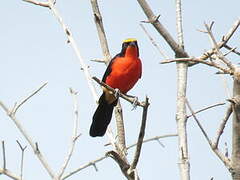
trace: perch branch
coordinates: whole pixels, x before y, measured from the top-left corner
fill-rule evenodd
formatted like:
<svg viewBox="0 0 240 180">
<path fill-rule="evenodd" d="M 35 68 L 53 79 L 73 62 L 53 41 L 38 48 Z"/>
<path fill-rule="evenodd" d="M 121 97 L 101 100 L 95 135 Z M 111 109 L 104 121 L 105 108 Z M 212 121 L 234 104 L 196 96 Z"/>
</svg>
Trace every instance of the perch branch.
<svg viewBox="0 0 240 180">
<path fill-rule="evenodd" d="M 119 96 L 126 100 L 127 101 L 133 104 L 134 103 L 139 106 L 144 107 L 144 102 L 138 102 L 140 101 L 135 102 L 137 101 L 133 98 L 128 97 L 130 96 L 124 94 L 120 92 L 119 91 Z M 96 77 L 92 77 L 93 81 L 94 80 L 100 85 L 104 87 L 110 91 L 114 94 L 116 94 L 116 90 L 112 88 L 100 80 Z"/>
<path fill-rule="evenodd" d="M 146 125 L 147 115 L 149 103 L 148 101 L 149 99 L 147 96 L 145 99 L 145 103 L 143 109 L 142 117 L 142 121 L 140 130 L 138 138 L 137 145 L 134 156 L 133 161 L 130 167 L 130 172 L 135 169 L 139 160 L 140 155 L 141 151 L 141 149 L 143 142 L 143 137 L 144 139 Z"/>
</svg>

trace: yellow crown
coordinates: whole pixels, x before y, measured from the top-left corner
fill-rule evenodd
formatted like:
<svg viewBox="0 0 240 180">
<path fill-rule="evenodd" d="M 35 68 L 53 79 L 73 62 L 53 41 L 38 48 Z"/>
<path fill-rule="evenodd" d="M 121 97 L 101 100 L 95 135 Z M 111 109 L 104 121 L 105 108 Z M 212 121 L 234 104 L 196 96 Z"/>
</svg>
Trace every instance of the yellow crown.
<svg viewBox="0 0 240 180">
<path fill-rule="evenodd" d="M 133 42 L 138 40 L 134 38 L 127 38 L 129 39 L 126 39 L 122 42 L 124 43 Z"/>
</svg>

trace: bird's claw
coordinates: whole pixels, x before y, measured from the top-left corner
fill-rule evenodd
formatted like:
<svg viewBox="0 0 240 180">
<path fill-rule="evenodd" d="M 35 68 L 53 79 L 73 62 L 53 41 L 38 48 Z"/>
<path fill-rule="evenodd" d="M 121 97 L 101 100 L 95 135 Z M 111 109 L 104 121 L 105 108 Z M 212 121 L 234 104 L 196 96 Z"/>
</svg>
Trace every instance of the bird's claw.
<svg viewBox="0 0 240 180">
<path fill-rule="evenodd" d="M 116 88 L 115 91 L 114 95 L 116 98 L 117 100 L 119 98 L 120 94 L 120 90 Z"/>
<path fill-rule="evenodd" d="M 133 106 L 132 110 L 135 110 L 137 108 L 138 102 L 138 98 L 139 97 L 135 96 L 132 104 Z"/>
</svg>

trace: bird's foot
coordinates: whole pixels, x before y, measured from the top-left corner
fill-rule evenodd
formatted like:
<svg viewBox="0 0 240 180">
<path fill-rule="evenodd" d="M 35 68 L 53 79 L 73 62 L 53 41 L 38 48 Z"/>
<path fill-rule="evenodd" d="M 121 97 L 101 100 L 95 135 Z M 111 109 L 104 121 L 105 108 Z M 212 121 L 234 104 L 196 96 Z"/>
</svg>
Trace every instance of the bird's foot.
<svg viewBox="0 0 240 180">
<path fill-rule="evenodd" d="M 117 100 L 119 98 L 120 94 L 120 90 L 116 88 L 115 91 L 114 95 L 116 98 Z"/>
<path fill-rule="evenodd" d="M 138 102 L 138 97 L 136 96 L 132 97 L 134 98 L 132 105 L 132 107 L 133 105 L 132 110 L 135 110 L 137 108 Z"/>
</svg>

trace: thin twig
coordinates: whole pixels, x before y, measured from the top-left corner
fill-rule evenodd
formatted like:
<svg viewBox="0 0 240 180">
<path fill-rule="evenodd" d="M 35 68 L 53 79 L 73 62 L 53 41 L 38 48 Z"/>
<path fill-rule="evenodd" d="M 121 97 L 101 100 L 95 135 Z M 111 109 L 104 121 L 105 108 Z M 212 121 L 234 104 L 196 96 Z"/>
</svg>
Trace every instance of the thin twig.
<svg viewBox="0 0 240 180">
<path fill-rule="evenodd" d="M 146 124 L 148 108 L 149 104 L 148 100 L 150 99 L 147 97 L 146 96 L 145 103 L 143 108 L 142 119 L 141 127 L 140 129 L 138 138 L 137 145 L 134 156 L 133 161 L 130 167 L 130 172 L 136 168 L 140 155 L 141 151 L 141 148 L 142 146 L 145 133 Z"/>
<path fill-rule="evenodd" d="M 24 180 L 20 178 L 20 177 L 9 170 L 7 169 L 0 168 L 0 175 L 3 174 L 8 177 L 14 180 Z"/>
<path fill-rule="evenodd" d="M 209 25 L 207 25 L 206 23 L 204 24 L 210 37 L 210 38 L 212 41 L 214 45 L 214 49 L 216 50 L 216 54 L 219 58 L 220 59 L 224 62 L 223 63 L 227 65 L 227 66 L 230 70 L 234 70 L 234 67 L 232 63 L 228 60 L 227 59 L 220 51 L 216 40 L 215 39 L 211 29 L 212 29 L 210 25 L 210 28 Z"/>
<path fill-rule="evenodd" d="M 80 135 L 79 136 L 78 132 L 79 116 L 77 96 L 77 92 L 70 88 L 70 92 L 73 99 L 73 103 L 74 109 L 73 107 L 74 113 L 74 121 L 73 132 L 71 142 L 68 153 L 63 164 L 61 169 L 57 176 L 60 180 L 65 171 L 72 156 L 76 142 L 77 139 Z"/>
<path fill-rule="evenodd" d="M 233 111 L 232 109 L 232 105 L 230 105 L 227 109 L 227 110 L 223 119 L 221 123 L 220 124 L 219 129 L 218 127 L 217 134 L 215 140 L 213 144 L 213 148 L 218 148 L 219 141 L 224 129 L 227 122 L 230 116 Z"/>
<path fill-rule="evenodd" d="M 190 105 L 186 97 L 186 102 L 187 106 L 191 113 L 194 118 L 194 119 L 198 125 L 203 134 L 210 145 L 212 145 L 212 143 L 206 132 L 197 118 L 194 111 L 193 110 Z"/>
<path fill-rule="evenodd" d="M 212 61 L 208 62 L 210 61 L 204 61 L 198 58 L 191 57 L 193 58 L 182 58 L 170 59 L 164 60 L 159 63 L 163 64 L 177 62 L 192 62 L 199 63 L 213 67 L 217 68 L 218 69 L 225 74 L 229 74 L 232 75 L 233 73 L 234 72 L 230 69 L 222 67 L 216 63 L 215 63 Z"/>
<path fill-rule="evenodd" d="M 143 143 L 145 143 L 153 141 L 157 141 L 162 138 L 173 137 L 179 136 L 176 134 L 166 134 L 168 135 L 157 136 L 147 139 L 143 140 Z M 127 150 L 137 145 L 137 143 L 135 143 L 127 147 Z"/>
<path fill-rule="evenodd" d="M 156 43 L 155 41 L 146 29 L 142 23 L 139 24 L 140 26 L 143 30 L 147 36 L 150 40 L 154 47 L 156 47 L 156 48 L 161 55 L 162 55 L 164 59 L 169 59 L 169 58 L 166 54 L 165 56 L 165 52 L 161 50 L 158 44 L 157 45 L 157 41 Z"/>
<path fill-rule="evenodd" d="M 94 100 L 94 102 L 97 102 L 98 98 L 95 88 L 93 84 L 89 70 L 89 66 L 86 65 L 80 53 L 80 51 L 72 34 L 70 30 L 65 24 L 63 21 L 63 19 L 58 11 L 55 6 L 55 1 L 51 0 L 48 0 L 48 6 L 52 13 L 56 18 L 60 24 L 63 29 L 64 32 L 67 37 L 69 43 L 73 49 L 78 59 L 85 76 L 85 78 L 87 82 L 89 88 L 92 94 L 92 96 Z M 29 2 L 35 4 L 33 0 L 25 0 L 23 1 Z"/>
<path fill-rule="evenodd" d="M 231 51 L 229 52 L 232 52 L 240 56 L 240 52 L 236 50 L 238 48 L 234 47 L 236 48 L 232 48 L 226 44 L 225 43 L 224 47 L 229 50 Z"/>
<path fill-rule="evenodd" d="M 13 113 L 15 115 L 18 109 L 31 98 L 35 95 L 49 83 L 46 82 L 34 91 L 28 96 L 18 103 L 17 102 L 11 113 Z"/>
<path fill-rule="evenodd" d="M 22 180 L 23 174 L 23 168 L 24 154 L 25 150 L 27 147 L 28 146 L 23 147 L 18 140 L 16 141 L 19 146 L 21 150 L 21 159 L 20 172 L 20 176 L 21 180 Z"/>
<path fill-rule="evenodd" d="M 102 52 L 104 57 L 104 61 L 106 64 L 111 61 L 111 56 L 109 51 L 106 35 L 104 29 L 102 18 L 99 8 L 97 0 L 91 0 L 92 9 L 93 11 L 94 19 L 96 26 L 98 34 L 98 36 L 100 41 Z"/>
<path fill-rule="evenodd" d="M 49 3 L 47 2 L 42 2 L 31 0 L 23 0 L 23 1 L 36 5 L 44 7 L 48 7 L 49 9 Z"/>
<path fill-rule="evenodd" d="M 201 109 L 196 111 L 195 113 L 194 111 L 194 114 L 198 114 L 199 113 L 207 110 L 215 107 L 224 105 L 227 103 L 216 103 L 218 104 L 214 104 Z M 188 118 L 192 117 L 192 114 L 191 114 L 186 117 Z"/>
<path fill-rule="evenodd" d="M 83 165 L 76 169 L 77 170 L 72 171 L 63 177 L 62 180 L 64 180 L 73 175 L 86 168 L 90 166 L 94 166 L 97 163 L 107 158 L 107 156 L 105 155 L 95 160 L 89 162 Z M 148 142 L 155 141 L 159 139 L 171 137 L 177 136 L 177 134 L 165 134 L 167 135 L 163 135 L 150 138 L 143 140 L 143 144 Z M 127 149 L 129 149 L 134 147 L 138 144 L 136 143 L 133 144 L 128 146 Z"/>
<path fill-rule="evenodd" d="M 47 171 L 50 176 L 50 177 L 54 178 L 54 173 L 53 171 L 46 160 L 35 145 L 35 144 L 32 139 L 27 132 L 23 127 L 20 122 L 15 116 L 15 115 L 11 113 L 10 109 L 1 101 L 0 100 L 0 105 L 2 108 L 15 124 L 21 133 L 28 142 L 30 145 L 32 149 L 35 153 L 41 163 Z"/>
<path fill-rule="evenodd" d="M 227 43 L 236 31 L 240 24 L 240 18 L 238 19 L 237 19 L 229 30 L 226 34 L 227 35 L 224 35 L 221 41 L 217 43 L 217 46 L 220 50 L 226 43 L 227 45 Z M 213 55 L 215 51 L 215 47 L 209 50 L 205 53 L 199 57 L 198 58 L 198 59 L 205 60 L 212 56 Z"/>
<path fill-rule="evenodd" d="M 5 147 L 5 143 L 6 142 L 2 141 L 2 146 L 3 160 L 3 170 L 7 169 L 6 168 L 6 158 Z"/>
<path fill-rule="evenodd" d="M 137 0 L 139 4 L 143 10 L 149 21 L 161 35 L 165 40 L 171 48 L 175 53 L 175 54 L 179 54 L 177 55 L 183 57 L 188 57 L 188 55 L 178 44 L 171 35 L 159 21 L 156 17 L 148 4 L 146 0 Z"/>
<path fill-rule="evenodd" d="M 73 175 L 74 174 L 75 174 L 80 171 L 90 166 L 94 166 L 97 162 L 101 161 L 107 158 L 108 157 L 104 155 L 104 156 L 101 157 L 93 161 L 91 161 L 83 165 L 76 169 L 77 170 L 72 171 L 63 177 L 62 176 L 62 180 L 64 180 Z"/>
<path fill-rule="evenodd" d="M 196 121 L 198 126 L 206 139 L 208 143 L 213 151 L 219 158 L 230 171 L 232 168 L 231 160 L 227 157 L 222 154 L 217 147 L 215 147 L 205 131 L 200 122 L 197 118 L 187 99 L 186 98 L 186 103 L 189 109 L 193 116 L 195 121 Z"/>
<path fill-rule="evenodd" d="M 128 95 L 122 94 L 120 91 L 119 93 L 119 97 L 121 97 L 131 103 L 134 103 L 139 106 L 144 107 L 144 103 L 142 102 L 136 101 L 136 99 L 132 98 L 131 99 Z M 96 82 L 102 86 L 103 86 L 113 93 L 114 94 L 116 94 L 116 90 L 112 88 L 100 80 L 96 77 L 92 77 L 92 79 L 96 81 Z"/>
</svg>

